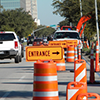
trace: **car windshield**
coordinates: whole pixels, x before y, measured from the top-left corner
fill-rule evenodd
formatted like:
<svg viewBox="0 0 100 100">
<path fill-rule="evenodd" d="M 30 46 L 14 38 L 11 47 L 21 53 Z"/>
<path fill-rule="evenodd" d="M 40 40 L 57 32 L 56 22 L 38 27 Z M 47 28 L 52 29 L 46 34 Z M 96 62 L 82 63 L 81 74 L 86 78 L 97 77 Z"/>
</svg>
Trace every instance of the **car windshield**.
<svg viewBox="0 0 100 100">
<path fill-rule="evenodd" d="M 54 39 L 65 38 L 73 38 L 80 39 L 80 38 L 77 32 L 58 32 L 54 35 Z"/>
<path fill-rule="evenodd" d="M 0 41 L 8 41 L 16 39 L 15 38 L 14 34 L 12 33 L 7 33 L 9 34 L 5 33 L 2 33 L 4 34 L 0 34 Z"/>
</svg>

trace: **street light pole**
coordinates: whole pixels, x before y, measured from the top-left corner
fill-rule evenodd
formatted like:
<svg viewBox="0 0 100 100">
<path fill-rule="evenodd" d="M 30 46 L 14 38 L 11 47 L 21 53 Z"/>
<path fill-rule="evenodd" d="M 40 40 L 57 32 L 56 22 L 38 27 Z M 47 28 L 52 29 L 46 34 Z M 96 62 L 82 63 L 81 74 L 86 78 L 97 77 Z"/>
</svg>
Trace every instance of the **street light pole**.
<svg viewBox="0 0 100 100">
<path fill-rule="evenodd" d="M 35 36 L 33 35 L 35 35 L 34 32 L 35 32 L 36 32 L 42 29 L 47 28 L 45 27 L 47 26 L 43 27 L 33 31 L 33 33 L 31 33 L 31 35 Z"/>
<path fill-rule="evenodd" d="M 1 0 L 0 1 L 0 13 L 1 11 Z"/>
<path fill-rule="evenodd" d="M 50 27 L 55 27 L 57 25 L 48 25 L 50 26 L 45 26 L 41 28 L 34 30 L 32 34 L 31 32 L 31 35 L 34 35 L 34 32 L 36 32 L 42 29 Z"/>
<path fill-rule="evenodd" d="M 96 21 L 97 32 L 97 36 L 98 44 L 99 46 L 99 29 L 98 18 L 97 5 L 97 0 L 95 0 L 95 9 Z"/>
<path fill-rule="evenodd" d="M 81 0 L 79 0 L 80 4 L 80 10 L 81 18 L 83 16 L 82 11 L 82 4 Z M 82 35 L 83 41 L 84 39 L 84 31 Z M 83 26 L 82 24 L 82 28 L 83 30 Z"/>
</svg>

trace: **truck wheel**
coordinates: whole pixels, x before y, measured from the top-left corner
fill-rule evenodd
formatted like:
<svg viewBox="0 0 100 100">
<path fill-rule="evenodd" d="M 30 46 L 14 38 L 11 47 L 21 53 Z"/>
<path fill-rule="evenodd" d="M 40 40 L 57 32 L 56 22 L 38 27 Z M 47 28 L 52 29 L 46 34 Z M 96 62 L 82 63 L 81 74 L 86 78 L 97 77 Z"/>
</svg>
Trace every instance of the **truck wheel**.
<svg viewBox="0 0 100 100">
<path fill-rule="evenodd" d="M 24 56 L 24 52 L 23 50 L 21 55 L 22 55 L 23 58 Z"/>
<path fill-rule="evenodd" d="M 18 54 L 15 58 L 15 63 L 19 63 L 19 56 Z"/>
<path fill-rule="evenodd" d="M 23 61 L 22 60 L 22 56 L 20 54 L 19 58 L 19 62 Z"/>
</svg>

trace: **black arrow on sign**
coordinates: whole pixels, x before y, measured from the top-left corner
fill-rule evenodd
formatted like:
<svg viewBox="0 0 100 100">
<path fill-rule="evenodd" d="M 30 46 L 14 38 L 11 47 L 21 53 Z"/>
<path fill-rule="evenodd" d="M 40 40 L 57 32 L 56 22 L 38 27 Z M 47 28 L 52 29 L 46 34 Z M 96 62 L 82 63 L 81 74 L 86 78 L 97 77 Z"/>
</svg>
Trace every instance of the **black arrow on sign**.
<svg viewBox="0 0 100 100">
<path fill-rule="evenodd" d="M 56 52 L 52 52 L 52 54 L 58 54 L 56 55 L 60 54 L 58 51 Z"/>
</svg>

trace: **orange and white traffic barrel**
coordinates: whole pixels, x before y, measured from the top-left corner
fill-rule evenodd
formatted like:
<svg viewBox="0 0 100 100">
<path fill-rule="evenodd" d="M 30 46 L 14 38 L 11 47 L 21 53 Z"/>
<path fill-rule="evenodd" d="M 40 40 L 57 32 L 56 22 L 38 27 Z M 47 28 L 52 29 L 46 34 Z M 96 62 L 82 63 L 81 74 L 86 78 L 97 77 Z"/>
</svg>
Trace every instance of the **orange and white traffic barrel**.
<svg viewBox="0 0 100 100">
<path fill-rule="evenodd" d="M 75 61 L 78 60 L 77 48 L 76 44 L 74 47 L 74 70 L 75 68 Z"/>
<path fill-rule="evenodd" d="M 59 100 L 58 93 L 58 87 L 57 76 L 56 63 L 55 63 L 51 60 L 47 60 L 49 61 L 38 61 L 35 63 L 34 64 L 34 82 L 33 86 L 34 84 L 33 89 L 33 100 Z"/>
<path fill-rule="evenodd" d="M 82 82 L 70 82 L 69 84 L 68 82 L 66 93 L 66 100 L 76 100 L 78 95 L 82 93 L 87 93 L 86 86 L 87 85 Z M 83 97 L 84 99 L 86 98 L 84 97 Z"/>
<path fill-rule="evenodd" d="M 54 60 L 54 62 L 56 62 L 57 71 L 65 71 L 66 69 L 65 64 L 64 51 L 63 49 L 63 59 L 59 60 Z"/>
<path fill-rule="evenodd" d="M 66 62 L 67 54 L 67 48 L 64 48 L 64 56 Z"/>
<path fill-rule="evenodd" d="M 86 98 L 85 100 L 100 100 L 100 96 L 96 93 L 82 93 L 80 94 L 79 94 L 76 100 L 84 100 L 83 97 L 87 97 Z"/>
<path fill-rule="evenodd" d="M 81 44 L 79 40 L 78 51 L 78 59 L 81 59 Z"/>
<path fill-rule="evenodd" d="M 78 60 L 77 50 L 77 46 L 75 44 L 74 49 L 74 61 Z"/>
<path fill-rule="evenodd" d="M 99 68 L 99 48 L 98 41 L 96 41 L 96 48 L 95 61 L 95 70 L 96 72 L 100 71 Z"/>
<path fill-rule="evenodd" d="M 74 75 L 74 81 L 77 82 L 84 82 L 86 85 L 87 87 L 87 77 L 86 68 L 86 64 L 85 60 L 81 59 L 75 61 Z"/>
<path fill-rule="evenodd" d="M 63 60 L 58 60 L 54 61 L 56 62 L 57 71 L 65 71 L 66 70 L 65 65 L 65 59 L 61 59 Z"/>
<path fill-rule="evenodd" d="M 67 48 L 67 57 L 66 61 L 69 62 L 74 62 L 74 45 L 68 45 Z"/>
</svg>

